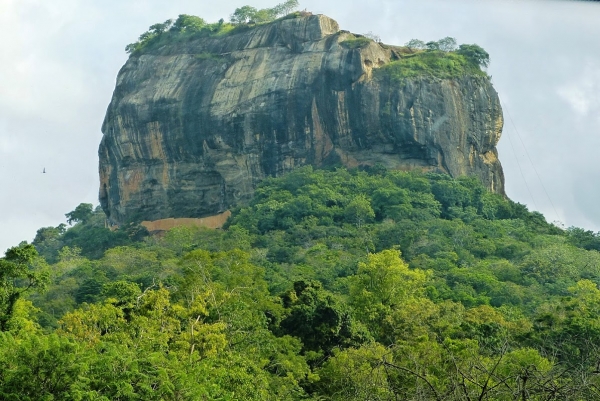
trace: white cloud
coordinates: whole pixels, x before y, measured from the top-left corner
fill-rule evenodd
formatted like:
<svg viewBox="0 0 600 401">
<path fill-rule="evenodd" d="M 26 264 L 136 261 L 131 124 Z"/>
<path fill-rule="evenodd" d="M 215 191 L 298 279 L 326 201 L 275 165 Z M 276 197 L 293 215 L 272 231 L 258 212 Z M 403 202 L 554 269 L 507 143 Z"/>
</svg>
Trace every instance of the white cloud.
<svg viewBox="0 0 600 401">
<path fill-rule="evenodd" d="M 79 113 L 78 106 L 83 106 L 89 95 L 85 75 L 69 57 L 64 57 L 65 28 L 77 23 L 81 11 L 81 2 L 74 0 L 61 0 L 50 2 L 39 0 L 12 0 L 2 4 L 0 15 L 0 36 L 11 39 L 3 41 L 2 54 L 3 59 L 0 63 L 0 81 L 2 89 L 0 93 L 0 108 L 4 115 L 21 116 L 34 116 L 38 118 L 66 122 L 73 118 Z"/>
<path fill-rule="evenodd" d="M 17 141 L 7 136 L 0 136 L 0 154 L 7 154 L 13 152 L 17 149 Z"/>
<path fill-rule="evenodd" d="M 596 62 L 588 62 L 581 73 L 569 82 L 562 85 L 557 88 L 557 92 L 562 99 L 569 104 L 573 111 L 582 117 L 586 117 L 592 114 L 597 115 L 600 110 L 600 65 Z"/>
</svg>

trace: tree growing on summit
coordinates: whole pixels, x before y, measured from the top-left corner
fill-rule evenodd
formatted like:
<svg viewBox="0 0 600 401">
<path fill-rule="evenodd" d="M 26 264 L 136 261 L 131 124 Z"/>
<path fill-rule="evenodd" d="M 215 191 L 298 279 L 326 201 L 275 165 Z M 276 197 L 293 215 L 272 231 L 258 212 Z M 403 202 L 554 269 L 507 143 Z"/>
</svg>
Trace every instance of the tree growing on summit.
<svg viewBox="0 0 600 401">
<path fill-rule="evenodd" d="M 435 41 L 430 41 L 425 44 L 426 49 L 431 51 L 440 50 L 440 46 L 439 42 Z"/>
<path fill-rule="evenodd" d="M 457 47 L 457 43 L 455 38 L 450 37 L 446 37 L 442 39 L 441 39 L 437 42 L 440 50 L 448 52 L 453 51 L 455 51 Z"/>
<path fill-rule="evenodd" d="M 154 24 L 149 27 L 149 31 L 151 34 L 155 34 L 157 35 L 161 34 L 165 32 L 171 27 L 173 23 L 173 19 L 169 19 L 164 22 L 165 23 L 160 23 Z"/>
<path fill-rule="evenodd" d="M 232 23 L 237 24 L 249 23 L 257 13 L 258 11 L 257 9 L 249 5 L 245 5 L 245 6 L 235 9 L 234 13 L 231 15 L 230 20 Z"/>
<path fill-rule="evenodd" d="M 475 44 L 461 44 L 456 52 L 461 55 L 462 55 L 470 61 L 475 63 L 481 67 L 488 67 L 490 60 L 489 55 L 484 49 L 479 46 Z"/>
<path fill-rule="evenodd" d="M 374 41 L 378 43 L 381 43 L 381 37 L 371 31 L 367 32 L 368 33 L 363 34 L 363 36 Z"/>
<path fill-rule="evenodd" d="M 288 0 L 283 3 L 278 4 L 278 5 L 273 8 L 278 16 L 283 16 L 288 14 L 295 10 L 299 5 L 299 4 L 298 0 Z"/>
<path fill-rule="evenodd" d="M 437 41 L 431 41 L 426 43 L 420 40 L 416 39 L 412 39 L 404 45 L 410 49 L 419 50 L 439 50 L 443 51 L 448 52 L 456 51 L 457 47 L 457 43 L 455 38 L 451 37 L 446 37 Z"/>
<path fill-rule="evenodd" d="M 142 47 L 153 39 L 158 37 L 166 32 L 170 29 L 173 24 L 173 20 L 169 19 L 163 23 L 152 24 L 149 28 L 149 30 L 140 35 L 138 41 L 134 43 L 128 44 L 125 49 L 127 53 L 132 53 L 142 48 Z"/>
<path fill-rule="evenodd" d="M 143 43 L 148 41 L 162 34 L 168 30 L 171 26 L 173 21 L 169 19 L 163 23 L 152 24 L 149 28 L 149 30 L 140 35 L 139 39 L 139 43 Z"/>
<path fill-rule="evenodd" d="M 422 40 L 416 39 L 412 39 L 404 45 L 410 49 L 418 50 L 422 50 L 426 48 L 426 44 Z"/>
<path fill-rule="evenodd" d="M 260 23 L 270 22 L 281 16 L 285 16 L 297 8 L 299 4 L 298 0 L 288 0 L 283 3 L 281 3 L 272 8 L 261 9 L 259 10 L 251 6 L 247 5 L 236 9 L 230 18 L 230 21 L 235 24 Z"/>
<path fill-rule="evenodd" d="M 252 16 L 251 21 L 252 22 L 258 24 L 263 23 L 270 22 L 277 18 L 277 15 L 273 9 L 260 9 Z"/>
<path fill-rule="evenodd" d="M 174 23 L 170 29 L 170 31 L 177 32 L 198 32 L 207 25 L 206 21 L 202 18 L 193 15 L 181 14 Z"/>
</svg>

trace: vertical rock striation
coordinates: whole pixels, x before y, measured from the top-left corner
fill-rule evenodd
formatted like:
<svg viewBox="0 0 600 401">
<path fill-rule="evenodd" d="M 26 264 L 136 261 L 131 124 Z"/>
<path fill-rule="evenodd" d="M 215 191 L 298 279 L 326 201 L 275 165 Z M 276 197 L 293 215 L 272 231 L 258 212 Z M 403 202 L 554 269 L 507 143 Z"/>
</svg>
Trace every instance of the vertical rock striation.
<svg viewBox="0 0 600 401">
<path fill-rule="evenodd" d="M 278 176 L 300 165 L 326 166 L 343 165 L 350 167 L 381 164 L 391 169 L 418 168 L 449 173 L 453 176 L 476 175 L 491 190 L 504 194 L 504 178 L 495 147 L 500 137 L 503 123 L 501 108 L 497 94 L 486 77 L 472 76 L 444 80 L 430 77 L 411 78 L 401 85 L 392 85 L 374 77 L 373 71 L 398 57 L 393 48 L 373 42 L 361 48 L 346 48 L 342 42 L 355 36 L 340 30 L 337 23 L 326 16 L 316 15 L 279 21 L 223 37 L 212 37 L 171 44 L 141 55 L 132 55 L 119 73 L 115 90 L 102 127 L 104 135 L 99 149 L 100 167 L 100 202 L 109 219 L 117 224 L 130 220 L 153 220 L 175 217 L 201 217 L 219 213 L 250 198 L 258 182 L 267 176 Z"/>
</svg>

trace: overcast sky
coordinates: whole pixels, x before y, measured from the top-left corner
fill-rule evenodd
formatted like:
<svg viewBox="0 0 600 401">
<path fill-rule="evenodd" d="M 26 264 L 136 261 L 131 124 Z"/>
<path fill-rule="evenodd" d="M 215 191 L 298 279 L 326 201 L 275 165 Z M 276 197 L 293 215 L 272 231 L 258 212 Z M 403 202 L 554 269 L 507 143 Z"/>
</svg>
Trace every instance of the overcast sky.
<svg viewBox="0 0 600 401">
<path fill-rule="evenodd" d="M 600 4 L 594 2 L 525 0 L 396 0 L 344 1 L 300 0 L 300 8 L 330 16 L 338 21 L 341 28 L 357 33 L 374 32 L 386 43 L 401 45 L 413 38 L 429 41 L 452 35 L 460 43 L 478 43 L 492 55 L 489 71 L 504 107 L 505 127 L 498 149 L 506 177 L 507 194 L 510 198 L 544 214 L 549 221 L 558 221 L 566 227 L 574 225 L 595 231 L 600 230 L 600 188 L 597 182 L 600 171 Z M 248 4 L 261 8 L 274 6 L 279 1 L 130 0 L 0 0 L 0 232 L 0 253 L 23 240 L 31 241 L 40 227 L 57 225 L 65 221 L 64 215 L 83 202 L 98 204 L 98 170 L 97 149 L 101 139 L 101 124 L 111 97 L 118 71 L 127 59 L 124 49 L 152 24 L 183 14 L 198 15 L 211 22 L 228 17 L 235 8 Z"/>
</svg>

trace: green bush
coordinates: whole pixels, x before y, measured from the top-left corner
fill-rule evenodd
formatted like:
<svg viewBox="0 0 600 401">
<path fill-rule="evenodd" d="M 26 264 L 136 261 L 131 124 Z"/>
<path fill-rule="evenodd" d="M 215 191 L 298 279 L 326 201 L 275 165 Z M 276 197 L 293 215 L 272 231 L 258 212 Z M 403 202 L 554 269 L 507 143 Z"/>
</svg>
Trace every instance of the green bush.
<svg viewBox="0 0 600 401">
<path fill-rule="evenodd" d="M 375 71 L 376 77 L 380 79 L 385 79 L 398 84 L 404 83 L 408 79 L 424 76 L 433 77 L 444 79 L 452 79 L 467 75 L 483 76 L 487 76 L 477 63 L 461 54 L 434 50 L 435 51 L 422 51 L 411 55 L 407 55 L 399 60 L 390 63 Z"/>
<path fill-rule="evenodd" d="M 345 40 L 339 43 L 343 46 L 348 49 L 353 49 L 366 47 L 372 40 L 365 37 L 357 37 L 357 38 Z"/>
<path fill-rule="evenodd" d="M 299 5 L 297 0 L 288 0 L 272 8 L 258 10 L 250 6 L 244 6 L 235 10 L 231 17 L 231 23 L 226 23 L 222 18 L 216 23 L 208 23 L 203 19 L 197 16 L 182 14 L 174 21 L 170 20 L 150 26 L 148 31 L 139 36 L 138 41 L 127 45 L 125 49 L 128 54 L 140 54 L 156 48 L 167 43 L 178 42 L 184 40 L 214 36 L 222 36 L 247 30 L 257 25 L 285 19 L 296 18 L 305 14 L 300 12 L 290 12 Z"/>
</svg>

